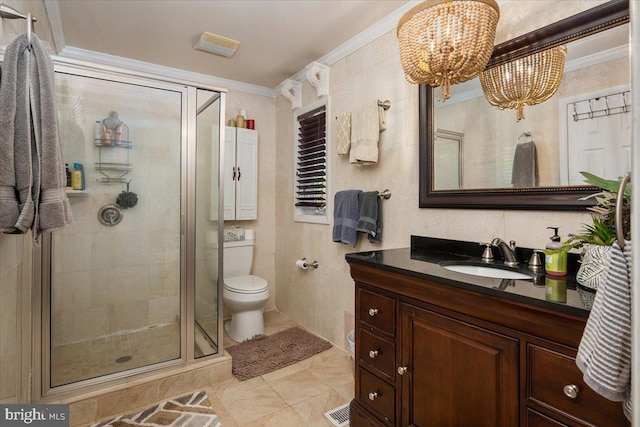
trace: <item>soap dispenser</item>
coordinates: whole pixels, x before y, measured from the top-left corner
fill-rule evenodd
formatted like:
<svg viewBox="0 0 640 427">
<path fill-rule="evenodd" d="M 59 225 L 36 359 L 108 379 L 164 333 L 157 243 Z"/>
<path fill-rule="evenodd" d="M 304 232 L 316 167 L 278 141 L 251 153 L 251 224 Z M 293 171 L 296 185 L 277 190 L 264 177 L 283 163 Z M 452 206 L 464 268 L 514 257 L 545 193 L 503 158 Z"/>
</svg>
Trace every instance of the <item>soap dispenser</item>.
<svg viewBox="0 0 640 427">
<path fill-rule="evenodd" d="M 547 275 L 554 276 L 563 276 L 567 275 L 567 251 L 562 246 L 561 239 L 558 233 L 558 227 L 548 227 L 546 228 L 554 230 L 554 235 L 549 238 L 550 242 L 546 245 L 545 256 L 545 270 Z"/>
</svg>

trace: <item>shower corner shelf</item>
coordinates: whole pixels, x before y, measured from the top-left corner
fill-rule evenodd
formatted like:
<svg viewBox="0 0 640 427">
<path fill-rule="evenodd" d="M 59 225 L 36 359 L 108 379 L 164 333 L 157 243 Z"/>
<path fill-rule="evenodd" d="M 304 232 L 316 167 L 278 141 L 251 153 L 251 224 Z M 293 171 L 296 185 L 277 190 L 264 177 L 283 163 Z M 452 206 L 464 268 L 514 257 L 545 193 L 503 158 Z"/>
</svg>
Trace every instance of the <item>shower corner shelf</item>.
<svg viewBox="0 0 640 427">
<path fill-rule="evenodd" d="M 116 183 L 123 183 L 127 184 L 132 181 L 124 178 L 133 170 L 132 164 L 130 163 L 129 152 L 132 148 L 132 141 L 126 140 L 118 140 L 112 139 L 98 138 L 94 140 L 94 144 L 98 149 L 98 160 L 95 164 L 95 170 L 102 176 L 95 181 L 105 184 Z M 102 149 L 117 149 L 119 148 L 126 149 L 126 158 L 121 162 L 102 162 Z"/>
<path fill-rule="evenodd" d="M 66 195 L 70 197 L 76 197 L 85 196 L 89 195 L 89 192 L 86 190 L 75 190 L 67 188 L 65 190 Z"/>
<path fill-rule="evenodd" d="M 94 146 L 103 148 L 117 148 L 132 149 L 132 141 L 124 140 L 119 140 L 99 138 L 94 140 Z"/>
</svg>

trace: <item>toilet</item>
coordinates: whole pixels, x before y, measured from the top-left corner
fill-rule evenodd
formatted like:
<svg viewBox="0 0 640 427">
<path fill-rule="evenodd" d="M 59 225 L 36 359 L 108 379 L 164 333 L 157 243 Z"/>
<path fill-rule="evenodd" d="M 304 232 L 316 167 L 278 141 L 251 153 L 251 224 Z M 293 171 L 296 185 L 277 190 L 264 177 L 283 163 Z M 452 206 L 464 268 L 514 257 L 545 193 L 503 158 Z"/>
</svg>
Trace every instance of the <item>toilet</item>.
<svg viewBox="0 0 640 427">
<path fill-rule="evenodd" d="M 223 300 L 232 315 L 231 320 L 225 323 L 224 330 L 231 339 L 237 342 L 241 342 L 264 334 L 264 326 L 263 309 L 270 295 L 267 281 L 261 277 L 250 275 L 253 260 L 254 238 L 241 241 L 224 242 L 223 264 L 224 274 Z M 248 233 L 247 237 L 252 237 L 253 233 Z"/>
</svg>

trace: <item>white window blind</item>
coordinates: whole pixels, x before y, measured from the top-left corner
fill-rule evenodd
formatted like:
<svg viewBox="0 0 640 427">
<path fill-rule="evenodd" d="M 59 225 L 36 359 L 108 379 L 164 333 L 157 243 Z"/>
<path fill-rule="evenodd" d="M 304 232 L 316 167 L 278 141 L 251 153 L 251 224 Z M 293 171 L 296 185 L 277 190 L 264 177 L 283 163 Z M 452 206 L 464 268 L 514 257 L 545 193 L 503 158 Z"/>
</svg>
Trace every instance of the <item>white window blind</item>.
<svg viewBox="0 0 640 427">
<path fill-rule="evenodd" d="M 299 215 L 313 215 L 322 216 L 326 215 L 327 197 L 327 158 L 326 104 L 297 116 L 298 133 L 297 142 L 296 187 L 295 205 Z"/>
</svg>

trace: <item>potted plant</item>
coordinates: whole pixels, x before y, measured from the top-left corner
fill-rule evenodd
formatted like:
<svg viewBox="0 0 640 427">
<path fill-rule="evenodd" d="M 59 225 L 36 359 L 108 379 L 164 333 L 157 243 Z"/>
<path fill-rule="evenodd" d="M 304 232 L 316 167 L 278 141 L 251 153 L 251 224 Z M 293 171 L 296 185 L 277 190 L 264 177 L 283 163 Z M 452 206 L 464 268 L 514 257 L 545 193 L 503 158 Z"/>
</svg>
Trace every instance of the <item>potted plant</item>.
<svg viewBox="0 0 640 427">
<path fill-rule="evenodd" d="M 588 208 L 592 213 L 592 224 L 585 224 L 580 234 L 572 235 L 562 245 L 568 250 L 573 248 L 578 249 L 583 249 L 583 255 L 581 265 L 576 275 L 576 279 L 578 283 L 588 288 L 597 289 L 611 246 L 616 240 L 616 202 L 621 180 L 608 180 L 586 172 L 580 172 L 585 178 L 586 183 L 598 187 L 600 191 L 579 200 L 586 200 L 592 198 L 596 199 L 596 205 Z M 622 228 L 625 239 L 630 239 L 630 216 L 631 202 L 630 198 L 631 192 L 628 186 L 624 191 L 622 207 Z"/>
</svg>

